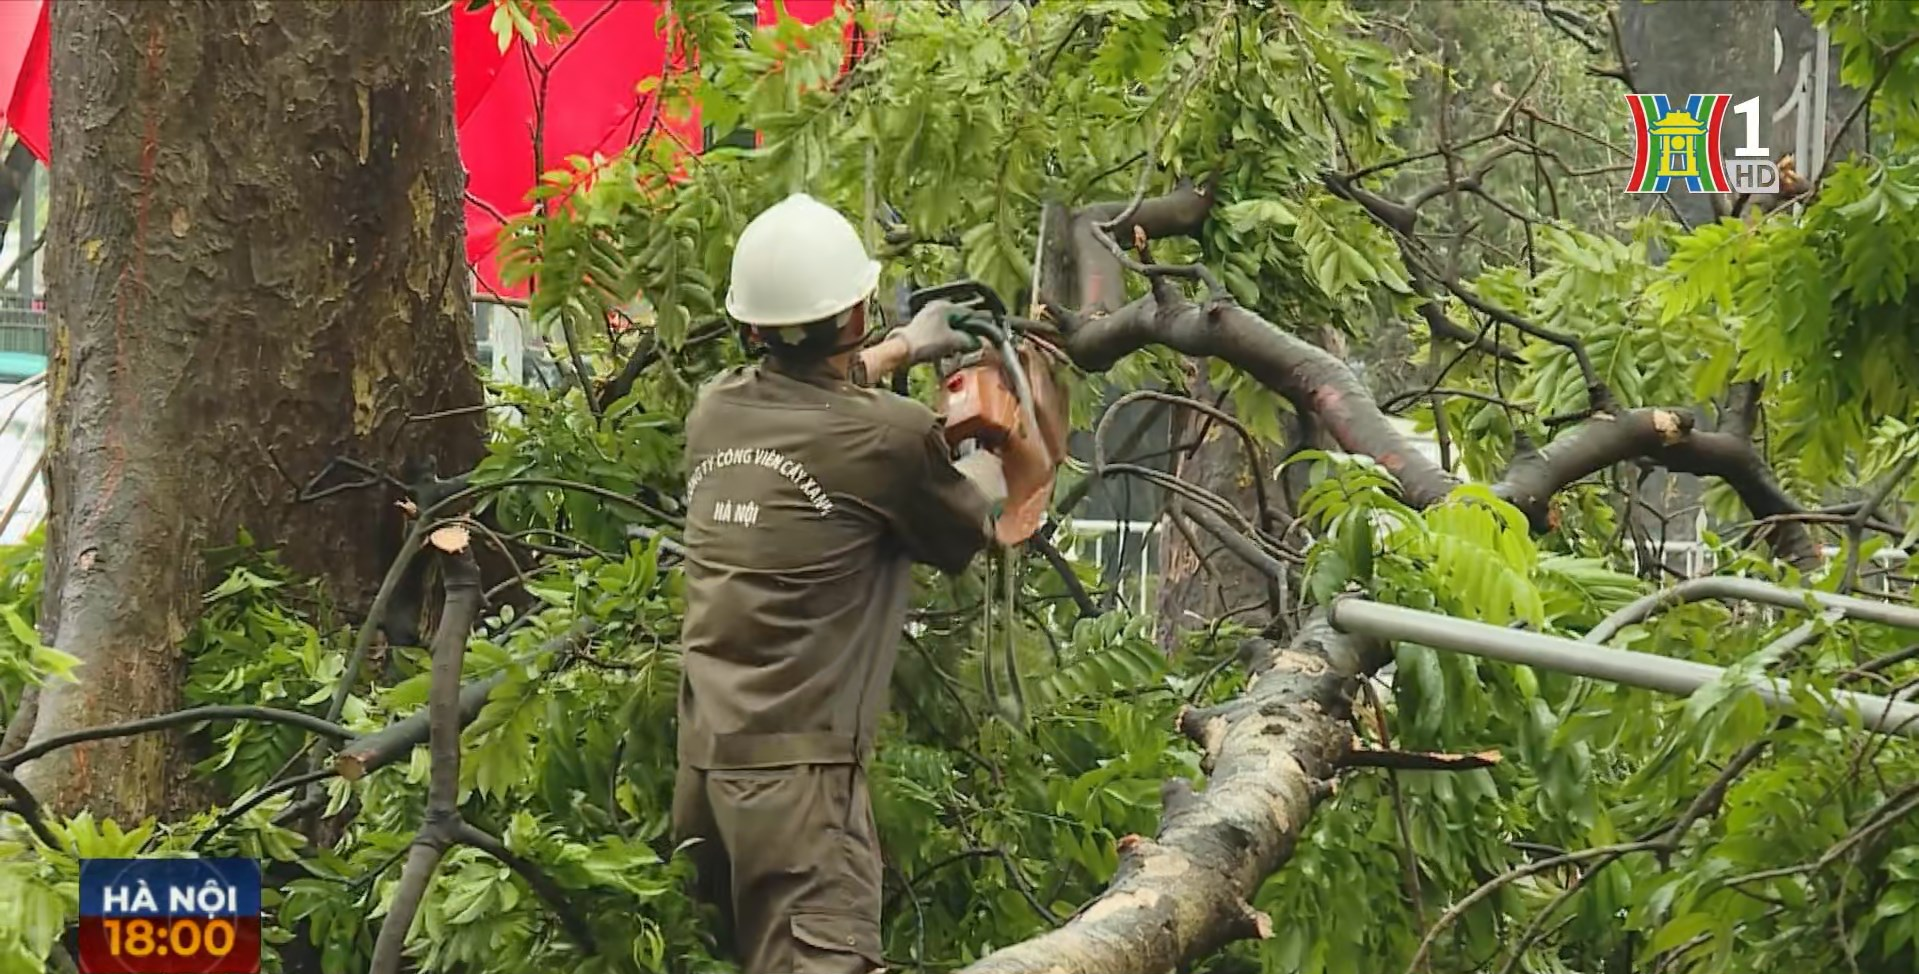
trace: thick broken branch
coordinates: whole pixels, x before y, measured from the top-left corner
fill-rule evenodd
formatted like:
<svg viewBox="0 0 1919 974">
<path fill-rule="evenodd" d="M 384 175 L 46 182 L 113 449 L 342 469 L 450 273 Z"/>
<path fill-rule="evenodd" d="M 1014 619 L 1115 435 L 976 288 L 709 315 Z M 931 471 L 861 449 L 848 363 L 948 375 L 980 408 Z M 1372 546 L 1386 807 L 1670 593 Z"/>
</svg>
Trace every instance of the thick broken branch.
<svg viewBox="0 0 1919 974">
<path fill-rule="evenodd" d="M 1116 221 L 1107 231 L 1115 240 L 1132 240 L 1138 230 L 1151 239 L 1197 235 L 1216 200 L 1211 186 L 1201 187 L 1184 181 L 1173 192 L 1141 201 L 1128 218 L 1115 220 L 1127 212 L 1128 202 L 1090 205 L 1072 214 L 1068 231 L 1071 246 L 1069 252 L 1081 302 L 1077 312 L 1088 317 L 1114 311 L 1125 303 L 1124 269 L 1118 257 L 1102 243 L 1096 230 L 1106 221 Z"/>
<path fill-rule="evenodd" d="M 1187 301 L 1165 308 L 1150 296 L 1138 299 L 1113 314 L 1087 320 L 1066 339 L 1066 350 L 1082 368 L 1101 372 L 1132 352 L 1156 343 L 1193 356 L 1223 358 L 1288 399 L 1302 413 L 1309 412 L 1345 451 L 1370 455 L 1399 479 L 1410 501 L 1419 507 L 1443 497 L 1454 485 L 1453 479 L 1424 455 L 1394 427 L 1350 368 L 1327 352 L 1231 302 L 1211 302 L 1204 307 Z"/>
<path fill-rule="evenodd" d="M 560 889 L 539 867 L 508 850 L 503 842 L 464 821 L 459 813 L 460 740 L 464 727 L 480 709 L 499 677 L 462 686 L 460 679 L 466 647 L 482 603 L 480 574 L 468 537 L 463 534 L 451 539 L 434 538 L 441 555 L 446 595 L 440 623 L 434 634 L 426 724 L 430 757 L 428 795 L 423 822 L 408 853 L 399 884 L 376 940 L 371 974 L 398 974 L 403 957 L 406 935 L 447 849 L 463 843 L 490 854 L 519 874 L 549 904 L 573 938 L 585 951 L 593 950 L 592 935 Z M 359 751 L 350 765 L 358 776 L 409 751 L 416 740 L 407 720 L 379 733 L 380 748 Z M 584 636 L 583 627 L 576 626 L 563 641 Z"/>
<path fill-rule="evenodd" d="M 1680 442 L 1691 435 L 1697 420 L 1689 411 L 1642 408 L 1619 416 L 1593 419 L 1541 448 L 1520 451 L 1495 492 L 1525 512 L 1537 530 L 1547 528 L 1547 505 L 1554 493 L 1571 483 L 1613 464 L 1649 454 Z"/>
<path fill-rule="evenodd" d="M 466 645 L 480 606 L 480 576 L 470 543 L 441 557 L 446 594 L 441 620 L 433 639 L 428 712 L 431 759 L 427 802 L 423 823 L 411 847 L 396 892 L 378 933 L 370 974 L 399 974 L 407 934 L 443 854 L 457 840 L 460 758 L 460 676 Z"/>
<path fill-rule="evenodd" d="M 1715 476 L 1727 482 L 1756 517 L 1803 513 L 1803 508 L 1784 492 L 1752 442 L 1729 433 L 1696 430 L 1697 419 L 1689 410 L 1650 408 L 1630 410 L 1617 416 L 1599 415 L 1541 448 L 1521 452 L 1494 491 L 1524 511 L 1536 530 L 1548 530 L 1550 496 L 1568 485 L 1619 462 L 1643 457 L 1676 472 Z M 1803 568 L 1816 563 L 1819 556 L 1811 536 L 1802 524 L 1788 521 L 1777 524 L 1772 542 L 1777 555 Z"/>
<path fill-rule="evenodd" d="M 1255 679 L 1245 695 L 1214 708 L 1186 710 L 1179 719 L 1182 730 L 1202 746 L 1209 783 L 1204 795 L 1194 797 L 1174 787 L 1156 839 L 1129 836 L 1120 841 L 1120 867 L 1110 887 L 1058 929 L 993 953 L 965 969 L 964 974 L 1155 974 L 1184 968 L 1235 939 L 1270 936 L 1273 921 L 1248 905 L 1260 884 L 1288 858 L 1314 807 L 1329 794 L 1331 780 L 1351 744 L 1350 703 L 1359 676 L 1381 667 L 1391 656 L 1384 645 L 1340 634 L 1315 614 L 1287 646 L 1260 640 L 1249 641 Z"/>
<path fill-rule="evenodd" d="M 1728 432 L 1696 433 L 1649 456 L 1673 472 L 1717 476 L 1733 488 L 1755 519 L 1804 513 L 1805 508 L 1783 490 L 1765 459 L 1750 439 Z M 1771 529 L 1769 541 L 1775 554 L 1804 571 L 1818 564 L 1821 556 L 1811 534 L 1800 521 L 1782 520 Z"/>
</svg>

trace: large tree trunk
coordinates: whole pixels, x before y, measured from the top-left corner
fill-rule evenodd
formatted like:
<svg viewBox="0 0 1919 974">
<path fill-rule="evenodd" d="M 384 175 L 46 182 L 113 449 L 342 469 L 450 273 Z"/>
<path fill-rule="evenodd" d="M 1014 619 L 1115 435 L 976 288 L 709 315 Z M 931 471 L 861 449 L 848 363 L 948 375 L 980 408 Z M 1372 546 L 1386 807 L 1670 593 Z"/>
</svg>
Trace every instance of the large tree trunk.
<svg viewBox="0 0 1919 974">
<path fill-rule="evenodd" d="M 80 682 L 44 691 L 32 737 L 169 710 L 177 703 L 181 641 L 194 623 L 205 576 L 201 552 L 248 533 L 298 571 L 321 576 L 343 603 L 360 605 L 381 574 L 392 499 L 364 490 L 300 505 L 296 485 L 342 454 L 397 467 L 400 457 L 435 452 L 444 467 L 476 461 L 481 444 L 477 416 L 407 425 L 407 415 L 479 403 L 463 248 L 463 180 L 452 120 L 450 22 L 428 2 L 65 2 L 54 5 L 50 314 L 53 324 L 51 487 L 45 612 L 50 640 L 81 659 Z M 166 811 L 175 742 L 151 735 L 67 749 L 28 766 L 28 783 L 54 807 L 133 819 Z"/>
</svg>

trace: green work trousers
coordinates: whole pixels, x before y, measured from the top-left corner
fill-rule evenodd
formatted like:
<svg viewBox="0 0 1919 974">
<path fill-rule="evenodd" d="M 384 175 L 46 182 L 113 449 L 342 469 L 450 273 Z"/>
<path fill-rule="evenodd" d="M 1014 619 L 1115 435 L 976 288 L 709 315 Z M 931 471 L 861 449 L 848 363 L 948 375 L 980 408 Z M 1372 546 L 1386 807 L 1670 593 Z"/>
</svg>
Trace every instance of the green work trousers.
<svg viewBox="0 0 1919 974">
<path fill-rule="evenodd" d="M 676 778 L 673 815 L 675 840 L 701 839 L 693 848 L 701 897 L 719 907 L 745 974 L 870 974 L 881 970 L 880 926 L 882 862 L 863 771 L 853 764 L 814 764 L 762 769 L 704 770 L 681 765 Z"/>
</svg>

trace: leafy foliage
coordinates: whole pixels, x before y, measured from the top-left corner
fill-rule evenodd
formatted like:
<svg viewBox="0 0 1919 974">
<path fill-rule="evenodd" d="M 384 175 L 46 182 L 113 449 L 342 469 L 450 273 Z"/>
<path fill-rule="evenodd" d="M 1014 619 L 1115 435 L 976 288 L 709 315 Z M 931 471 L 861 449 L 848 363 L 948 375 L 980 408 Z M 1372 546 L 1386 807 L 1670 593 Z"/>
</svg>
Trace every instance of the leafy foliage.
<svg viewBox="0 0 1919 974">
<path fill-rule="evenodd" d="M 24 689 L 51 679 L 73 679 L 72 671 L 79 661 L 43 643 L 36 629 L 42 564 L 38 555 L 45 528 L 37 528 L 18 544 L 0 550 L 0 705 L 8 716 L 16 712 Z"/>
</svg>

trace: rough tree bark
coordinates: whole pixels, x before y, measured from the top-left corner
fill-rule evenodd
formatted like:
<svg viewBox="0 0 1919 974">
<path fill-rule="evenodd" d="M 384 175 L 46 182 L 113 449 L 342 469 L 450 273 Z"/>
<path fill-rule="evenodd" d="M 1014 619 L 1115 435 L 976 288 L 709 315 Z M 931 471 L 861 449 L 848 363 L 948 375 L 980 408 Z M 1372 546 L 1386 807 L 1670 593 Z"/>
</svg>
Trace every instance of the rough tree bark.
<svg viewBox="0 0 1919 974">
<path fill-rule="evenodd" d="M 313 0 L 273 3 L 115 1 L 52 5 L 53 175 L 49 269 L 53 331 L 50 510 L 45 611 L 48 639 L 81 659 L 80 684 L 48 687 L 41 700 L 32 738 L 172 709 L 178 693 L 181 642 L 197 615 L 205 548 L 232 544 L 243 530 L 298 571 L 323 578 L 343 603 L 359 605 L 378 582 L 391 514 L 376 492 L 358 491 L 300 505 L 297 485 L 342 453 L 398 468 L 401 458 L 430 452 L 461 470 L 480 455 L 478 416 L 408 425 L 408 415 L 475 404 L 482 398 L 472 357 L 469 294 L 462 258 L 464 178 L 453 134 L 450 23 L 429 1 L 347 5 Z M 151 735 L 66 749 L 28 766 L 24 778 L 51 807 L 134 819 L 166 811 L 175 741 Z"/>
</svg>

